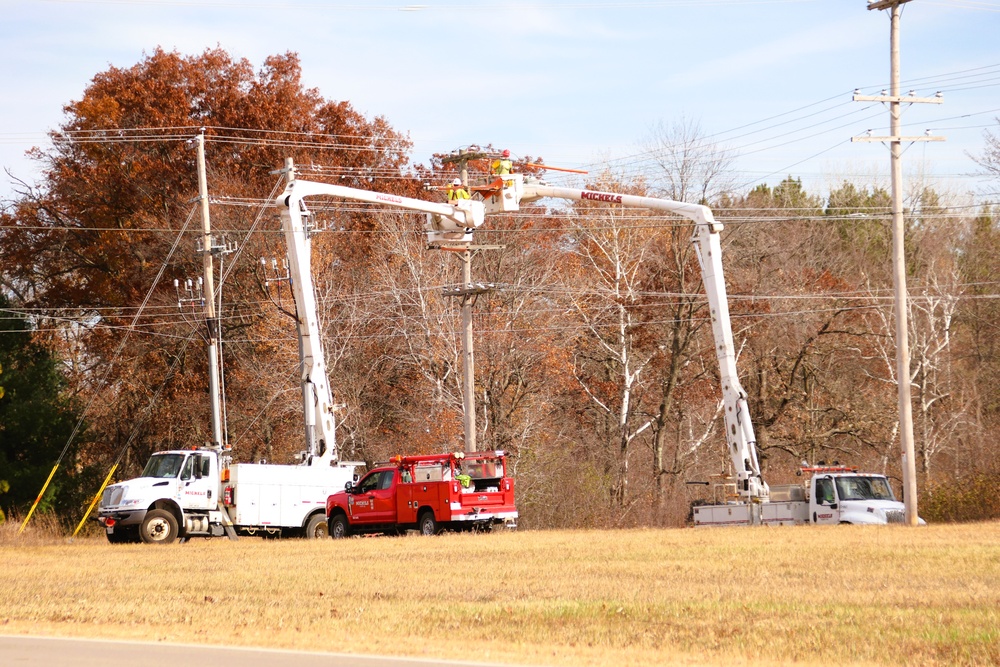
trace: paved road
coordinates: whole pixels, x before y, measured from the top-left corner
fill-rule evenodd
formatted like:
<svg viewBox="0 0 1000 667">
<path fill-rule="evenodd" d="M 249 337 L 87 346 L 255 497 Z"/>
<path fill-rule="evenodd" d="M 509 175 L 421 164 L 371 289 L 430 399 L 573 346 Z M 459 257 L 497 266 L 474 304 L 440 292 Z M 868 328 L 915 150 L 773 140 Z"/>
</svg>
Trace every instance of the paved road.
<svg viewBox="0 0 1000 667">
<path fill-rule="evenodd" d="M 0 635 L 0 664 L 4 667 L 173 667 L 186 664 L 202 664 L 218 667 L 501 667 L 484 663 L 307 652 L 232 648 L 198 645 L 135 642 Z"/>
</svg>

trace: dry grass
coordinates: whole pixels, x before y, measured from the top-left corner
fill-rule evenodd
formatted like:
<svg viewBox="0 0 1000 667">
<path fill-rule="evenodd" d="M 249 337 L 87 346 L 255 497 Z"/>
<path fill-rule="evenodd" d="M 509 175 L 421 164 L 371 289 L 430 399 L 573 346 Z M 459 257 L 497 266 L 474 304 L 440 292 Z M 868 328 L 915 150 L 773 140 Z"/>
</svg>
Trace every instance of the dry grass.
<svg viewBox="0 0 1000 667">
<path fill-rule="evenodd" d="M 1000 523 L 924 527 L 811 527 L 756 529 L 561 531 L 317 541 L 211 540 L 158 548 L 137 545 L 108 546 L 101 538 L 26 543 L 5 531 L 0 536 L 4 581 L 0 633 L 99 637 L 199 643 L 228 643 L 342 652 L 403 654 L 502 663 L 572 665 L 756 665 L 831 663 L 841 665 L 1000 665 Z"/>
<path fill-rule="evenodd" d="M 36 513 L 21 532 L 21 528 L 24 517 L 13 513 L 0 525 L 0 547 L 11 545 L 30 546 L 53 545 L 63 544 L 66 540 L 63 536 L 64 531 L 54 514 Z"/>
</svg>

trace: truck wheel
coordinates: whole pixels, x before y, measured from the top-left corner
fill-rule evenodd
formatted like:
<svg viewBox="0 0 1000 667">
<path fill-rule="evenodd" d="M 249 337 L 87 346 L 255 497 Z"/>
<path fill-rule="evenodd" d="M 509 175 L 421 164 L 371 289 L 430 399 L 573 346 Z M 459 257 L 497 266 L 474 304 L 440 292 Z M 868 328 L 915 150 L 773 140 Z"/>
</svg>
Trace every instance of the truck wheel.
<svg viewBox="0 0 1000 667">
<path fill-rule="evenodd" d="M 420 534 L 429 536 L 434 535 L 438 532 L 438 526 L 432 511 L 428 510 L 421 514 L 418 524 Z"/>
<path fill-rule="evenodd" d="M 178 522 L 170 512 L 163 510 L 152 510 L 147 513 L 140 526 L 139 534 L 142 542 L 149 544 L 168 544 L 173 542 L 178 534 Z"/>
<path fill-rule="evenodd" d="M 323 514 L 315 514 L 308 519 L 305 531 L 305 537 L 308 539 L 324 539 L 330 536 L 329 530 Z"/>
<path fill-rule="evenodd" d="M 337 514 L 329 519 L 328 530 L 329 536 L 334 539 L 341 539 L 349 536 L 349 527 L 346 518 L 343 514 Z"/>
</svg>

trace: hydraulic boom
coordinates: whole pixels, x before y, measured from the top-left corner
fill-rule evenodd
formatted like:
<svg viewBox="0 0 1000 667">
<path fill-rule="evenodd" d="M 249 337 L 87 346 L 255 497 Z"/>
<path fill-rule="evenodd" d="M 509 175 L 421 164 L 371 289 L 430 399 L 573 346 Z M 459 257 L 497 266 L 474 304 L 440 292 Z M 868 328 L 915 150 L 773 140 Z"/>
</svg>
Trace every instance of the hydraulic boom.
<svg viewBox="0 0 1000 667">
<path fill-rule="evenodd" d="M 767 502 L 769 495 L 768 485 L 762 479 L 755 445 L 756 441 L 745 392 L 738 379 L 735 349 L 722 264 L 720 236 L 723 225 L 715 220 L 709 207 L 664 199 L 549 186 L 539 182 L 525 181 L 522 174 L 511 174 L 504 179 L 515 177 L 501 195 L 492 198 L 494 208 L 506 210 L 512 209 L 511 199 L 517 204 L 545 198 L 605 202 L 631 208 L 642 208 L 672 213 L 688 218 L 695 223 L 693 241 L 700 266 L 709 306 L 721 381 L 727 444 L 737 482 L 737 490 L 743 500 L 753 502 Z M 491 202 L 487 202 L 487 213 L 492 212 Z"/>
<path fill-rule="evenodd" d="M 296 179 L 292 165 L 286 164 L 287 187 L 275 202 L 280 212 L 288 250 L 291 283 L 296 302 L 302 359 L 302 379 L 307 447 L 309 456 L 327 464 L 338 459 L 335 435 L 334 407 L 323 356 L 311 268 L 310 235 L 303 218 L 309 215 L 304 198 L 325 195 L 423 212 L 427 214 L 426 229 L 430 238 L 439 242 L 460 244 L 471 242 L 472 230 L 483 223 L 485 207 L 481 201 L 463 200 L 448 204 L 427 201 L 324 183 Z"/>
</svg>

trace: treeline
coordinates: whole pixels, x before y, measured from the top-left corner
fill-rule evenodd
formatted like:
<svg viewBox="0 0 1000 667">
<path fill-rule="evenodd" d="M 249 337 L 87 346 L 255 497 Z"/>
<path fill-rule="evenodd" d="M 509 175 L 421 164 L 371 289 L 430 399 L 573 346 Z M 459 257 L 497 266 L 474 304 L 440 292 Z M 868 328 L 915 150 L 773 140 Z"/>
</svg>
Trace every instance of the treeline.
<svg viewBox="0 0 1000 667">
<path fill-rule="evenodd" d="M 113 463 L 118 479 L 136 475 L 151 451 L 204 444 L 210 437 L 203 321 L 194 279 L 200 274 L 195 155 L 187 141 L 204 127 L 213 228 L 235 251 L 218 257 L 228 440 L 239 461 L 293 462 L 303 443 L 292 299 L 280 264 L 285 250 L 272 200 L 284 185 L 274 172 L 291 156 L 301 177 L 412 197 L 442 198 L 423 183 L 443 184 L 455 176 L 448 164 L 411 165 L 409 141 L 381 118 L 370 119 L 301 85 L 296 55 L 272 56 L 259 71 L 215 49 L 191 58 L 158 50 L 130 69 L 112 68 L 96 76 L 39 159 L 46 169 L 43 183 L 23 187 L 1 214 L 2 303 L 0 430 L 0 508 L 24 513 L 64 453 L 41 507 L 76 523 Z M 721 419 L 718 367 L 690 222 L 600 202 L 550 203 L 489 220 L 477 233 L 472 280 L 495 285 L 474 303 L 476 418 L 478 448 L 510 451 L 524 527 L 681 525 L 691 502 L 704 496 L 728 464 Z M 789 484 L 800 462 L 840 461 L 900 478 L 888 193 L 873 184 L 843 182 L 825 198 L 806 192 L 796 177 L 740 194 L 721 186 L 710 146 L 640 179 L 609 171 L 587 177 L 591 189 L 687 200 L 704 199 L 725 226 L 722 245 L 742 383 L 747 390 L 766 481 Z M 396 454 L 462 449 L 462 368 L 459 303 L 442 289 L 462 282 L 460 263 L 448 253 L 427 249 L 419 215 L 341 201 L 312 203 L 313 263 L 327 358 L 338 411 L 341 457 L 375 463 Z M 937 519 L 978 518 L 971 498 L 996 496 L 1000 459 L 990 437 L 1000 417 L 997 280 L 1000 258 L 998 212 L 918 187 L 907 197 L 907 253 L 915 440 L 921 493 Z M 473 162 L 470 177 L 485 183 L 487 164 Z"/>
</svg>

